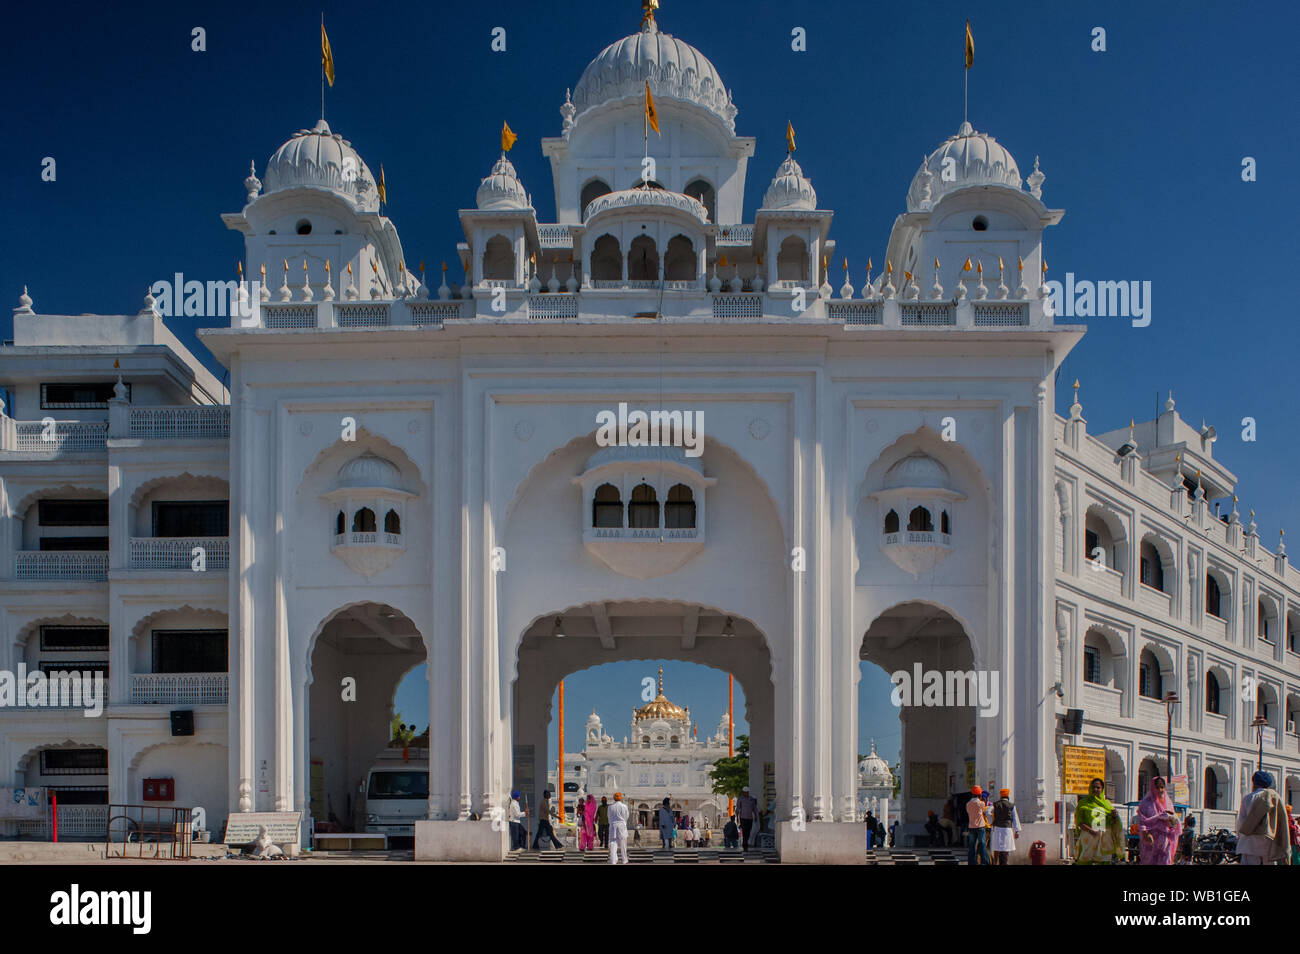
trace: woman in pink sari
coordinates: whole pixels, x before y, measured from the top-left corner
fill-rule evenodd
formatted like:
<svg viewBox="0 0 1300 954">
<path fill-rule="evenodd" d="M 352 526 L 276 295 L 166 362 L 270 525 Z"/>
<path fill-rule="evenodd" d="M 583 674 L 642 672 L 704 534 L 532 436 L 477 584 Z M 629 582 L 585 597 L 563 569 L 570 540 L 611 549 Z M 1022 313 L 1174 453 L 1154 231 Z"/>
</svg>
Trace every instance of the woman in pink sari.
<svg viewBox="0 0 1300 954">
<path fill-rule="evenodd" d="M 594 795 L 588 793 L 582 807 L 581 830 L 579 836 L 579 851 L 594 850 L 595 846 L 596 818 L 597 807 Z"/>
<path fill-rule="evenodd" d="M 1176 848 L 1179 825 L 1172 801 L 1166 793 L 1166 783 L 1162 777 L 1156 776 L 1151 780 L 1148 793 L 1139 803 L 1136 814 L 1139 837 L 1140 865 L 1170 865 Z"/>
</svg>

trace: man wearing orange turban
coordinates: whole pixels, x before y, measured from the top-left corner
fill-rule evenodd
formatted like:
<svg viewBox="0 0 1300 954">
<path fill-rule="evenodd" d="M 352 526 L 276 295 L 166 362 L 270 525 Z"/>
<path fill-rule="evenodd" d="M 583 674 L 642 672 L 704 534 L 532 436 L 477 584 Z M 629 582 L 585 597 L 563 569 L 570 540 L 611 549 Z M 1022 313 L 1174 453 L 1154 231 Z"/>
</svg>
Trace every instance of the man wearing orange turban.
<svg viewBox="0 0 1300 954">
<path fill-rule="evenodd" d="M 1015 841 L 1019 836 L 1021 826 L 1016 809 L 1010 798 L 1010 789 L 1002 788 L 999 793 L 999 799 L 993 804 L 992 847 L 996 865 L 1007 865 L 1009 861 L 1009 854 L 1014 851 Z"/>
<path fill-rule="evenodd" d="M 627 853 L 627 824 L 629 816 L 629 809 L 624 801 L 621 792 L 615 792 L 614 801 L 609 807 L 608 815 L 609 819 L 609 847 L 611 864 L 618 864 L 620 848 L 622 853 L 622 859 L 621 863 L 626 864 L 628 860 Z"/>
<path fill-rule="evenodd" d="M 986 838 L 987 828 L 983 802 L 980 797 L 982 790 L 977 784 L 970 789 L 972 797 L 967 803 L 966 808 L 968 815 L 968 865 L 973 866 L 977 864 L 989 865 L 988 844 Z"/>
</svg>

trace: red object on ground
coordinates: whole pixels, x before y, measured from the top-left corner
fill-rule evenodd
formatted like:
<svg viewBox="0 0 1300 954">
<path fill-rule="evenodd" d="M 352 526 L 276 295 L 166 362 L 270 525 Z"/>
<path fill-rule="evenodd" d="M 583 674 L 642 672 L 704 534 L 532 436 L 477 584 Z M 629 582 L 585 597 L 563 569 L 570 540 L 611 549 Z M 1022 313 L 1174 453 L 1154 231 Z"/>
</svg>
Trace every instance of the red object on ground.
<svg viewBox="0 0 1300 954">
<path fill-rule="evenodd" d="M 52 841 L 56 844 L 58 841 L 57 803 L 57 793 L 51 793 Z"/>
<path fill-rule="evenodd" d="M 1029 857 L 1031 865 L 1046 865 L 1046 844 L 1042 841 L 1036 841 L 1030 846 Z"/>
</svg>

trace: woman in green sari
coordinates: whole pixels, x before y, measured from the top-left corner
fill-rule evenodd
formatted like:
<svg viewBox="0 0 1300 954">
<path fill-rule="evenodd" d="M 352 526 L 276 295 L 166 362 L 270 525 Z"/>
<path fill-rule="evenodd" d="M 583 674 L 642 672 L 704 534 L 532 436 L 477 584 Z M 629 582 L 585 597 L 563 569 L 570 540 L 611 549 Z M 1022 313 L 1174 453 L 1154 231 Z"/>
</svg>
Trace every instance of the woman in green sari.
<svg viewBox="0 0 1300 954">
<path fill-rule="evenodd" d="M 1095 778 L 1091 781 L 1089 794 L 1080 798 L 1074 816 L 1076 833 L 1075 838 L 1075 864 L 1108 864 L 1124 858 L 1124 836 L 1119 815 L 1104 795 L 1104 781 L 1100 778 Z"/>
</svg>

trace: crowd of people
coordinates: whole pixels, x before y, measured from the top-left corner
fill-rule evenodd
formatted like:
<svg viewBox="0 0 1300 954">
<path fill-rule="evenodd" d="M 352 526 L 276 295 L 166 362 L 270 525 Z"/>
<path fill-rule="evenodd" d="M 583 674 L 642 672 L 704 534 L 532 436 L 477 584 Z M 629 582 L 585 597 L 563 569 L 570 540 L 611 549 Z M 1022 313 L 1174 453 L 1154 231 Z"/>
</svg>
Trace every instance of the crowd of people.
<svg viewBox="0 0 1300 954">
<path fill-rule="evenodd" d="M 1022 828 L 1016 807 L 1010 798 L 1010 790 L 1002 787 L 996 800 L 979 785 L 971 787 L 969 796 L 963 806 L 956 795 L 943 806 L 943 817 L 930 810 L 925 826 L 932 847 L 955 846 L 961 841 L 961 831 L 965 831 L 969 865 L 1007 865 Z"/>
<path fill-rule="evenodd" d="M 630 811 L 621 793 L 615 792 L 612 803 L 603 795 L 598 802 L 592 793 L 579 799 L 575 809 L 578 850 L 584 852 L 608 849 L 611 863 L 618 863 L 620 852 L 625 863 L 627 840 L 630 832 L 634 844 L 640 844 L 642 826 L 630 820 Z M 701 827 L 699 818 L 673 812 L 670 798 L 666 797 L 656 812 L 655 820 L 662 847 L 670 851 L 680 842 L 685 848 L 710 847 L 714 844 L 713 832 L 707 824 Z M 735 813 L 730 816 L 722 831 L 724 848 L 743 848 L 746 853 L 755 842 L 754 829 L 762 821 L 758 803 L 746 785 L 736 800 Z M 548 847 L 561 850 L 564 846 L 555 832 L 551 790 L 545 790 L 539 808 L 537 825 L 532 844 L 533 851 Z M 520 805 L 521 792 L 517 790 L 511 792 L 508 814 L 511 851 L 528 850 L 528 811 Z"/>
</svg>

